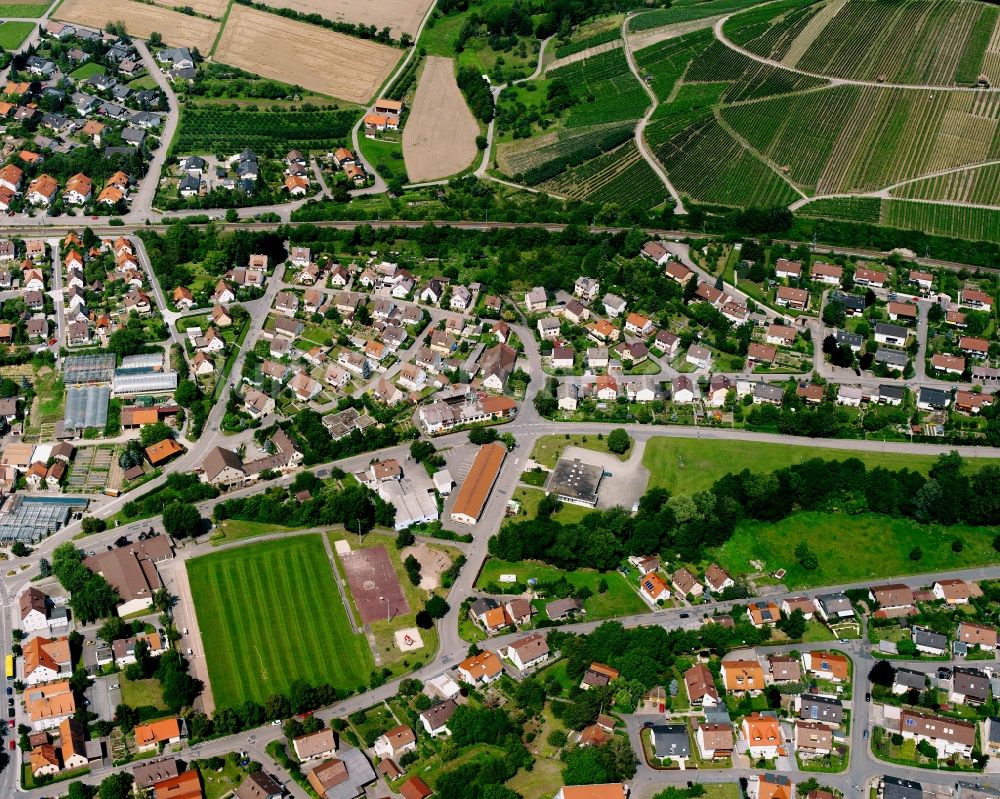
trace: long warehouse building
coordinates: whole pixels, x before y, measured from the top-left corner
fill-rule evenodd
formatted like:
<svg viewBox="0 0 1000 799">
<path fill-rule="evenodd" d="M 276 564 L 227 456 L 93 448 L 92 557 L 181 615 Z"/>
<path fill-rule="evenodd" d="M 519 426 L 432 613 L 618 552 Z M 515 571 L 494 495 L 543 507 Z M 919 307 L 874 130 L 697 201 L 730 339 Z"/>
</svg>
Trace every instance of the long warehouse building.
<svg viewBox="0 0 1000 799">
<path fill-rule="evenodd" d="M 498 477 L 507 452 L 504 445 L 498 442 L 492 442 L 481 447 L 465 480 L 462 485 L 450 514 L 453 521 L 465 524 L 476 524 L 484 509 L 488 498 Z"/>
</svg>

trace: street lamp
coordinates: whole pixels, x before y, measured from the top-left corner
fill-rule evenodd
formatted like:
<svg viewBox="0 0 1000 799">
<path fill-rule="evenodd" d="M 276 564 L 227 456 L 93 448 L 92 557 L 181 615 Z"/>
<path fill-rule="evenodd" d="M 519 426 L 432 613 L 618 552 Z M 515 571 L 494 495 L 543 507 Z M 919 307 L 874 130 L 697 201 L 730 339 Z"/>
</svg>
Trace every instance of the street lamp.
<svg viewBox="0 0 1000 799">
<path fill-rule="evenodd" d="M 387 624 L 391 622 L 390 613 L 390 603 L 388 599 L 380 595 L 379 598 L 382 602 L 383 600 L 386 604 L 387 612 Z"/>
</svg>

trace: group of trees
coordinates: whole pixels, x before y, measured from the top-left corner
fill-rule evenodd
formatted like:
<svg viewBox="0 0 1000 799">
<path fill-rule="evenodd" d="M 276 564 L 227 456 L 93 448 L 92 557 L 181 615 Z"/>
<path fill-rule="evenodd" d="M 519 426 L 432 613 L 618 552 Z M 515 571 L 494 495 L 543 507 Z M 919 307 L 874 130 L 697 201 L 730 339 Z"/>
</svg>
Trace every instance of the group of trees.
<svg viewBox="0 0 1000 799">
<path fill-rule="evenodd" d="M 54 550 L 52 558 L 52 569 L 62 586 L 71 593 L 70 606 L 76 619 L 85 623 L 113 615 L 119 600 L 118 594 L 103 577 L 92 571 L 83 564 L 83 553 L 68 541 Z"/>
<path fill-rule="evenodd" d="M 389 447 L 399 443 L 405 438 L 393 424 L 382 424 L 368 428 L 364 433 L 355 430 L 348 436 L 335 441 L 322 423 L 322 416 L 317 412 L 307 409 L 296 414 L 292 421 L 291 432 L 302 450 L 304 463 L 308 465 L 328 462 L 364 452 Z M 362 400 L 349 399 L 338 406 L 338 410 L 361 404 L 365 410 L 379 412 L 364 405 Z"/>
<path fill-rule="evenodd" d="M 122 510 L 125 518 L 148 517 L 163 513 L 167 507 L 176 503 L 193 504 L 217 497 L 219 493 L 218 489 L 209 484 L 201 482 L 195 474 L 171 472 L 162 487 L 140 498 L 125 503 Z"/>
<path fill-rule="evenodd" d="M 232 518 L 303 527 L 342 524 L 350 531 L 365 533 L 371 531 L 376 525 L 392 527 L 394 522 L 395 508 L 366 487 L 354 483 L 339 490 L 327 489 L 302 502 L 291 499 L 287 489 L 276 487 L 261 494 L 228 500 L 216 505 L 214 512 L 216 520 Z"/>
</svg>

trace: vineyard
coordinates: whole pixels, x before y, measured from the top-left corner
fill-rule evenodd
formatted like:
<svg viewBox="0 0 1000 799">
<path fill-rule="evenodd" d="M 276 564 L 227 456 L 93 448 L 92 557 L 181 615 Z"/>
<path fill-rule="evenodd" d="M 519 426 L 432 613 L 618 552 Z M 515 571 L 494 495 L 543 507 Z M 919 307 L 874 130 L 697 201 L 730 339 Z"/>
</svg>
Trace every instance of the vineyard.
<svg viewBox="0 0 1000 799">
<path fill-rule="evenodd" d="M 727 23 L 725 30 L 730 39 L 754 53 L 815 74 L 871 81 L 932 85 L 975 84 L 984 64 L 984 55 L 991 41 L 997 22 L 997 9 L 990 5 L 950 0 L 829 0 L 804 6 L 798 0 L 789 0 L 738 14 Z M 1000 75 L 989 75 L 996 82 Z"/>
<path fill-rule="evenodd" d="M 728 14 L 754 4 L 754 0 L 706 0 L 702 2 L 681 2 L 673 3 L 670 8 L 653 10 L 641 13 L 630 19 L 628 28 L 629 32 L 638 32 L 663 26 Z"/>
<path fill-rule="evenodd" d="M 645 129 L 646 140 L 660 158 L 660 148 L 665 146 L 673 137 L 695 124 L 714 115 L 712 109 L 720 100 L 721 94 L 727 88 L 725 84 L 686 84 L 681 87 L 673 101 L 659 106 Z"/>
<path fill-rule="evenodd" d="M 902 90 L 840 86 L 826 90 L 771 99 L 723 109 L 723 118 L 756 148 L 778 164 L 787 165 L 789 177 L 804 190 L 823 194 L 869 191 L 935 171 L 979 163 L 1000 154 L 1000 141 L 997 137 L 1000 102 L 998 95 L 941 92 L 929 94 L 922 90 Z"/>
<path fill-rule="evenodd" d="M 614 41 L 620 38 L 620 29 L 616 26 L 567 43 L 556 48 L 555 53 L 557 58 L 562 58 L 582 51 L 592 47 Z"/>
<path fill-rule="evenodd" d="M 778 67 L 758 62 L 724 45 L 716 40 L 693 59 L 684 77 L 686 82 L 711 82 L 726 81 L 732 84 L 723 95 L 723 101 L 729 103 L 762 98 L 821 87 L 828 83 L 824 79 L 801 75 Z"/>
<path fill-rule="evenodd" d="M 547 135 L 500 146 L 497 155 L 498 164 L 503 171 L 517 180 L 531 185 L 549 179 L 563 170 L 595 157 L 616 147 L 632 137 L 634 128 L 631 122 L 566 129 Z"/>
<path fill-rule="evenodd" d="M 873 224 L 878 224 L 880 220 L 881 206 L 881 199 L 874 197 L 852 197 L 848 198 L 828 198 L 815 200 L 798 209 L 797 213 L 804 216 L 812 216 L 863 222 Z"/>
<path fill-rule="evenodd" d="M 656 150 L 657 156 L 666 169 L 674 185 L 681 193 L 701 202 L 730 206 L 771 205 L 786 205 L 798 198 L 794 189 L 777 174 L 734 139 L 712 117 L 704 119 L 676 135 Z"/>
<path fill-rule="evenodd" d="M 1000 204 L 1000 163 L 991 165 L 963 170 L 907 183 L 891 191 L 892 196 L 898 198 L 929 200 L 944 200 L 958 202 L 980 204 Z"/>
<path fill-rule="evenodd" d="M 644 75 L 648 74 L 651 78 L 650 86 L 661 101 L 669 96 L 677 81 L 684 73 L 690 61 L 714 41 L 711 31 L 702 30 L 664 41 L 638 51 L 634 54 L 637 65 Z"/>
<path fill-rule="evenodd" d="M 631 73 L 623 50 L 619 48 L 605 52 L 546 73 L 548 80 L 562 79 L 579 99 L 571 108 L 566 123 L 568 127 L 575 127 L 627 120 L 635 120 L 642 116 L 649 103 L 649 98 L 642 87 Z"/>
<path fill-rule="evenodd" d="M 283 154 L 292 148 L 308 151 L 329 151 L 343 144 L 348 137 L 356 115 L 349 111 L 263 111 L 250 108 L 235 110 L 219 108 L 192 109 L 187 107 L 183 111 L 173 150 L 173 154 L 206 153 L 235 154 L 248 147 L 261 154 Z"/>
<path fill-rule="evenodd" d="M 624 209 L 631 207 L 647 209 L 657 205 L 666 198 L 666 191 L 652 168 L 643 160 L 633 140 L 614 150 L 563 173 L 559 176 L 540 185 L 543 190 L 564 196 L 599 204 L 613 203 Z"/>
<path fill-rule="evenodd" d="M 941 235 L 977 241 L 1000 242 L 1000 211 L 988 209 L 914 202 L 903 200 L 887 200 L 882 203 L 881 224 L 891 227 L 918 230 L 931 234 Z"/>
</svg>

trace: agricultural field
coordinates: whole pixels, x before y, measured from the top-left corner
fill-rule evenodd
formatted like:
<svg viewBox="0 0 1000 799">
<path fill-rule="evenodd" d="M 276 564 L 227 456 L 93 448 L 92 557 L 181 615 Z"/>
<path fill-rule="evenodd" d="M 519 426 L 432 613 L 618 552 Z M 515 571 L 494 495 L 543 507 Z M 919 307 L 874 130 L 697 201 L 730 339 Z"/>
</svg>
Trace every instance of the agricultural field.
<svg viewBox="0 0 1000 799">
<path fill-rule="evenodd" d="M 635 122 L 645 111 L 649 104 L 649 97 L 630 71 L 622 47 L 597 54 L 546 72 L 545 79 L 534 84 L 547 90 L 555 83 L 564 84 L 573 95 L 574 103 L 561 115 L 552 120 L 545 120 L 545 129 L 530 137 L 498 143 L 496 158 L 498 166 L 509 176 L 532 185 L 554 178 L 565 170 L 610 151 L 632 138 Z"/>
<path fill-rule="evenodd" d="M 666 190 L 658 176 L 642 157 L 633 141 L 629 141 L 614 150 L 568 170 L 558 176 L 539 185 L 542 190 L 553 194 L 598 204 L 613 203 L 624 209 L 633 207 L 648 208 L 656 206 L 666 198 Z"/>
<path fill-rule="evenodd" d="M 986 204 L 1000 204 L 1000 164 L 993 164 L 985 166 L 967 169 L 907 183 L 891 190 L 890 195 L 897 198 L 927 200 L 945 200 L 963 203 Z"/>
<path fill-rule="evenodd" d="M 235 154 L 248 147 L 259 153 L 284 154 L 290 147 L 306 151 L 329 151 L 346 143 L 356 117 L 351 111 L 265 111 L 248 108 L 237 110 L 219 107 L 206 108 L 184 108 L 173 150 L 173 154 L 206 153 Z"/>
<path fill-rule="evenodd" d="M 966 239 L 1000 243 L 1000 211 L 986 208 L 954 206 L 898 200 L 887 200 L 882 202 L 880 223 L 889 227 L 919 230 L 927 233 Z"/>
<path fill-rule="evenodd" d="M 374 662 L 364 635 L 352 633 L 345 609 L 338 596 L 331 567 L 319 535 L 304 535 L 244 546 L 190 560 L 187 568 L 202 639 L 214 643 L 206 648 L 212 693 L 217 707 L 234 707 L 248 699 L 263 703 L 271 693 L 286 691 L 293 680 L 303 679 L 315 685 L 327 682 L 338 688 L 357 688 L 364 685 Z M 322 653 L 322 657 L 302 657 L 301 652 Z"/>
<path fill-rule="evenodd" d="M 220 28 L 218 23 L 204 18 L 183 14 L 170 9 L 129 0 L 66 0 L 58 8 L 55 15 L 58 19 L 95 28 L 102 29 L 110 22 L 123 22 L 129 34 L 148 39 L 151 33 L 159 32 L 166 43 L 197 48 L 204 53 L 210 52 Z"/>
<path fill-rule="evenodd" d="M 479 154 L 476 144 L 479 126 L 468 107 L 456 81 L 454 60 L 436 56 L 428 56 L 425 61 L 402 137 L 403 151 L 407 174 L 411 182 L 434 180 L 456 174 L 470 166 Z"/>
<path fill-rule="evenodd" d="M 51 0 L 42 0 L 42 2 L 32 3 L 33 2 L 13 3 L 0 3 L 0 18 L 12 18 L 31 19 L 41 17 L 51 4 Z"/>
<path fill-rule="evenodd" d="M 980 94 L 968 92 L 933 92 L 875 87 L 837 86 L 828 89 L 775 98 L 723 109 L 722 118 L 752 145 L 774 161 L 788 168 L 788 177 L 805 191 L 823 194 L 870 191 L 936 171 L 972 165 L 995 158 L 1000 154 L 1000 137 L 996 136 L 1000 117 L 1000 94 Z"/>
<path fill-rule="evenodd" d="M 758 21 L 767 8 L 739 14 L 726 25 L 726 31 L 734 30 L 734 39 L 754 53 L 781 61 L 785 65 L 820 75 L 881 82 L 944 86 L 976 83 L 997 21 L 997 9 L 988 5 L 950 0 L 899 3 L 894 0 L 829 0 L 799 8 L 788 2 L 783 9 L 773 5 L 772 18 L 766 25 Z M 994 80 L 1000 79 L 1000 74 L 989 76 Z"/>
<path fill-rule="evenodd" d="M 229 5 L 229 0 L 185 0 L 184 6 L 191 9 L 197 14 L 202 16 L 206 16 L 222 20 Z M 175 8 L 180 6 L 171 0 L 152 0 L 157 5 L 169 8 Z"/>
<path fill-rule="evenodd" d="M 317 92 L 357 103 L 367 103 L 384 83 L 402 55 L 402 50 L 372 41 L 354 38 L 322 27 L 271 14 L 235 4 L 230 11 L 226 25 L 213 53 L 216 60 L 292 85 L 298 85 Z M 295 46 L 284 46 L 293 41 Z"/>
<path fill-rule="evenodd" d="M 746 468 L 754 472 L 769 472 L 818 457 L 829 460 L 859 459 L 869 468 L 880 467 L 893 470 L 906 468 L 926 474 L 936 460 L 936 456 L 829 448 L 818 451 L 807 442 L 801 445 L 729 440 L 704 440 L 657 437 L 648 442 L 643 454 L 643 464 L 650 473 L 648 489 L 664 487 L 673 495 L 687 495 L 710 488 L 714 482 L 727 474 Z M 966 458 L 967 472 L 971 473 L 993 462 L 988 458 Z"/>
<path fill-rule="evenodd" d="M 677 190 L 683 194 L 704 202 L 732 206 L 758 206 L 787 205 L 799 196 L 788 182 L 734 138 L 713 117 L 697 123 L 675 136 L 655 152 Z"/>
<path fill-rule="evenodd" d="M 661 101 L 667 99 L 673 90 L 678 79 L 685 73 L 689 62 L 711 44 L 713 38 L 710 31 L 702 30 L 683 36 L 663 41 L 635 52 L 634 56 L 641 73 L 651 77 L 650 86 Z"/>
<path fill-rule="evenodd" d="M 821 198 L 799 208 L 798 213 L 803 215 L 863 222 L 877 225 L 880 221 L 881 199 L 873 197 L 846 197 L 844 198 Z"/>
<path fill-rule="evenodd" d="M 496 158 L 500 169 L 520 182 L 533 185 L 569 166 L 581 163 L 613 148 L 632 137 L 634 126 L 632 122 L 619 122 L 571 129 L 565 128 L 528 139 L 522 139 L 498 145 Z"/>
<path fill-rule="evenodd" d="M 281 0 L 280 7 L 287 8 L 306 14 L 318 14 L 328 20 L 372 26 L 379 30 L 389 26 L 393 37 L 398 38 L 403 33 L 415 35 L 422 19 L 431 4 L 431 0 L 380 0 L 376 3 L 359 0 Z"/>
<path fill-rule="evenodd" d="M 548 80 L 560 79 L 566 82 L 579 100 L 570 108 L 566 122 L 566 127 L 576 127 L 637 119 L 642 116 L 649 104 L 649 98 L 631 73 L 623 51 L 620 47 L 545 73 Z"/>
<path fill-rule="evenodd" d="M 0 24 L 0 48 L 10 51 L 16 50 L 20 48 L 22 44 L 35 28 L 35 24 L 31 22 L 12 22 L 8 21 Z"/>
<path fill-rule="evenodd" d="M 703 0 L 699 2 L 686 1 L 671 3 L 671 8 L 653 10 L 637 14 L 629 20 L 628 32 L 638 32 L 664 26 L 728 14 L 755 4 L 756 0 Z"/>
</svg>

